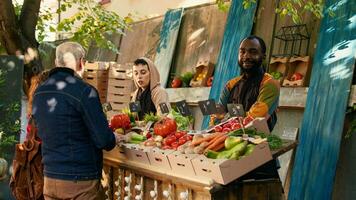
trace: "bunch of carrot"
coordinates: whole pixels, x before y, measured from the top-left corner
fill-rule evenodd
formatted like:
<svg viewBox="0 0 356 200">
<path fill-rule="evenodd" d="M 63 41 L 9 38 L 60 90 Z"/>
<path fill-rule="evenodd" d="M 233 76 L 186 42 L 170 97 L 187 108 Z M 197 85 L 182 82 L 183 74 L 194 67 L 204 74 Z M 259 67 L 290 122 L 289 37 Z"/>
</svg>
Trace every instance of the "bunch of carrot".
<svg viewBox="0 0 356 200">
<path fill-rule="evenodd" d="M 198 146 L 202 144 L 205 146 L 204 151 L 205 152 L 209 150 L 218 151 L 224 148 L 224 144 L 225 140 L 228 136 L 226 132 L 216 132 L 204 137 L 200 138 L 192 141 L 191 146 Z"/>
</svg>

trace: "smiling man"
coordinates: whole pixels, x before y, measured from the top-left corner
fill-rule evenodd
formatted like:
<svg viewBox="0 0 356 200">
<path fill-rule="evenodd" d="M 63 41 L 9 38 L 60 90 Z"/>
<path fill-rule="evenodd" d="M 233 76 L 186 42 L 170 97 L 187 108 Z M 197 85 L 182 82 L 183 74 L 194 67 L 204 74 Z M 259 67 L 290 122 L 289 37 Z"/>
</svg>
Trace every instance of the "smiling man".
<svg viewBox="0 0 356 200">
<path fill-rule="evenodd" d="M 238 63 L 241 71 L 241 75 L 230 80 L 226 85 L 220 97 L 220 102 L 226 108 L 229 103 L 237 104 L 241 104 L 246 112 L 246 115 L 251 118 L 262 117 L 266 117 L 269 129 L 272 131 L 277 121 L 276 110 L 278 104 L 280 89 L 279 82 L 273 79 L 273 77 L 269 74 L 264 72 L 262 65 L 262 63 L 266 56 L 266 46 L 263 40 L 256 36 L 250 36 L 242 40 L 239 47 Z"/>
</svg>

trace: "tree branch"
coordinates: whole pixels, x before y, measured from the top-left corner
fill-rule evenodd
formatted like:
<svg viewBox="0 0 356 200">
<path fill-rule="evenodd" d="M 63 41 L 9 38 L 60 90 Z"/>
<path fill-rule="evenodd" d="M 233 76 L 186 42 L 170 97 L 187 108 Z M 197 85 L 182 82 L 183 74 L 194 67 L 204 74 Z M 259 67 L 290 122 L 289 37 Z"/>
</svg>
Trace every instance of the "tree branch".
<svg viewBox="0 0 356 200">
<path fill-rule="evenodd" d="M 12 0 L 0 0 L 0 5 L 0 41 L 3 47 L 4 46 L 6 50 L 9 55 L 16 55 L 23 54 L 23 50 L 21 42 L 21 38 L 18 30 L 17 21 L 14 8 L 12 2 Z"/>
<path fill-rule="evenodd" d="M 19 22 L 20 28 L 24 37 L 30 44 L 30 46 L 35 47 L 37 48 L 39 44 L 38 43 L 35 36 L 35 32 L 39 14 L 41 2 L 41 0 L 24 0 L 23 6 L 22 6 L 20 18 Z"/>
</svg>

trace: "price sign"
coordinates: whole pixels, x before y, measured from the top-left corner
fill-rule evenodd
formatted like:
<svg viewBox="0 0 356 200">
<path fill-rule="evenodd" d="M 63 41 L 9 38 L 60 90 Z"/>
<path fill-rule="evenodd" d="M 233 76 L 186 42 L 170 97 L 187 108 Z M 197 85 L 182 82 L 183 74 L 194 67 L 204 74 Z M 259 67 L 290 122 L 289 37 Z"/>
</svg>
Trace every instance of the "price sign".
<svg viewBox="0 0 356 200">
<path fill-rule="evenodd" d="M 138 101 L 134 102 L 129 103 L 129 108 L 131 112 L 140 112 L 141 110 L 140 102 Z"/>
<path fill-rule="evenodd" d="M 230 115 L 232 117 L 238 116 L 239 117 L 245 117 L 245 112 L 242 104 L 227 104 L 227 108 Z"/>
<path fill-rule="evenodd" d="M 191 113 L 186 101 L 185 100 L 181 100 L 183 101 L 176 102 L 176 106 L 179 112 L 184 116 L 190 116 L 191 114 Z"/>
<path fill-rule="evenodd" d="M 112 107 L 110 103 L 108 101 L 107 103 L 103 103 L 102 106 L 104 114 L 105 113 L 112 110 Z"/>
<path fill-rule="evenodd" d="M 210 100 L 200 101 L 198 103 L 200 108 L 203 114 L 203 115 L 207 115 L 216 114 L 217 112 L 217 110 L 215 102 L 213 99 L 208 99 Z"/>
<path fill-rule="evenodd" d="M 169 113 L 169 111 L 168 107 L 166 103 L 161 103 L 159 104 L 162 114 Z"/>
</svg>

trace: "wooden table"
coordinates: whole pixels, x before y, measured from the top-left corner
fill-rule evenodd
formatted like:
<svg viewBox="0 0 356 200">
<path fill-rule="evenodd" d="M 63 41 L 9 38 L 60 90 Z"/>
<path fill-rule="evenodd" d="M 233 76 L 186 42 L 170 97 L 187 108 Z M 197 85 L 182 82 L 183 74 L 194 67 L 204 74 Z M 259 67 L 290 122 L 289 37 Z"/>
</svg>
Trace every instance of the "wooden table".
<svg viewBox="0 0 356 200">
<path fill-rule="evenodd" d="M 234 199 L 238 200 L 243 199 L 282 199 L 282 189 L 280 181 L 276 179 L 253 181 L 236 181 L 226 185 L 221 185 L 216 183 L 211 179 L 206 177 L 190 176 L 186 176 L 178 175 L 171 171 L 127 160 L 125 160 L 104 154 L 104 175 L 103 181 L 106 195 L 106 199 L 121 199 L 125 200 L 130 199 L 180 199 L 226 199 L 230 200 Z M 288 141 L 284 140 L 282 148 L 272 151 L 273 157 L 275 158 L 296 147 L 297 141 Z"/>
</svg>

